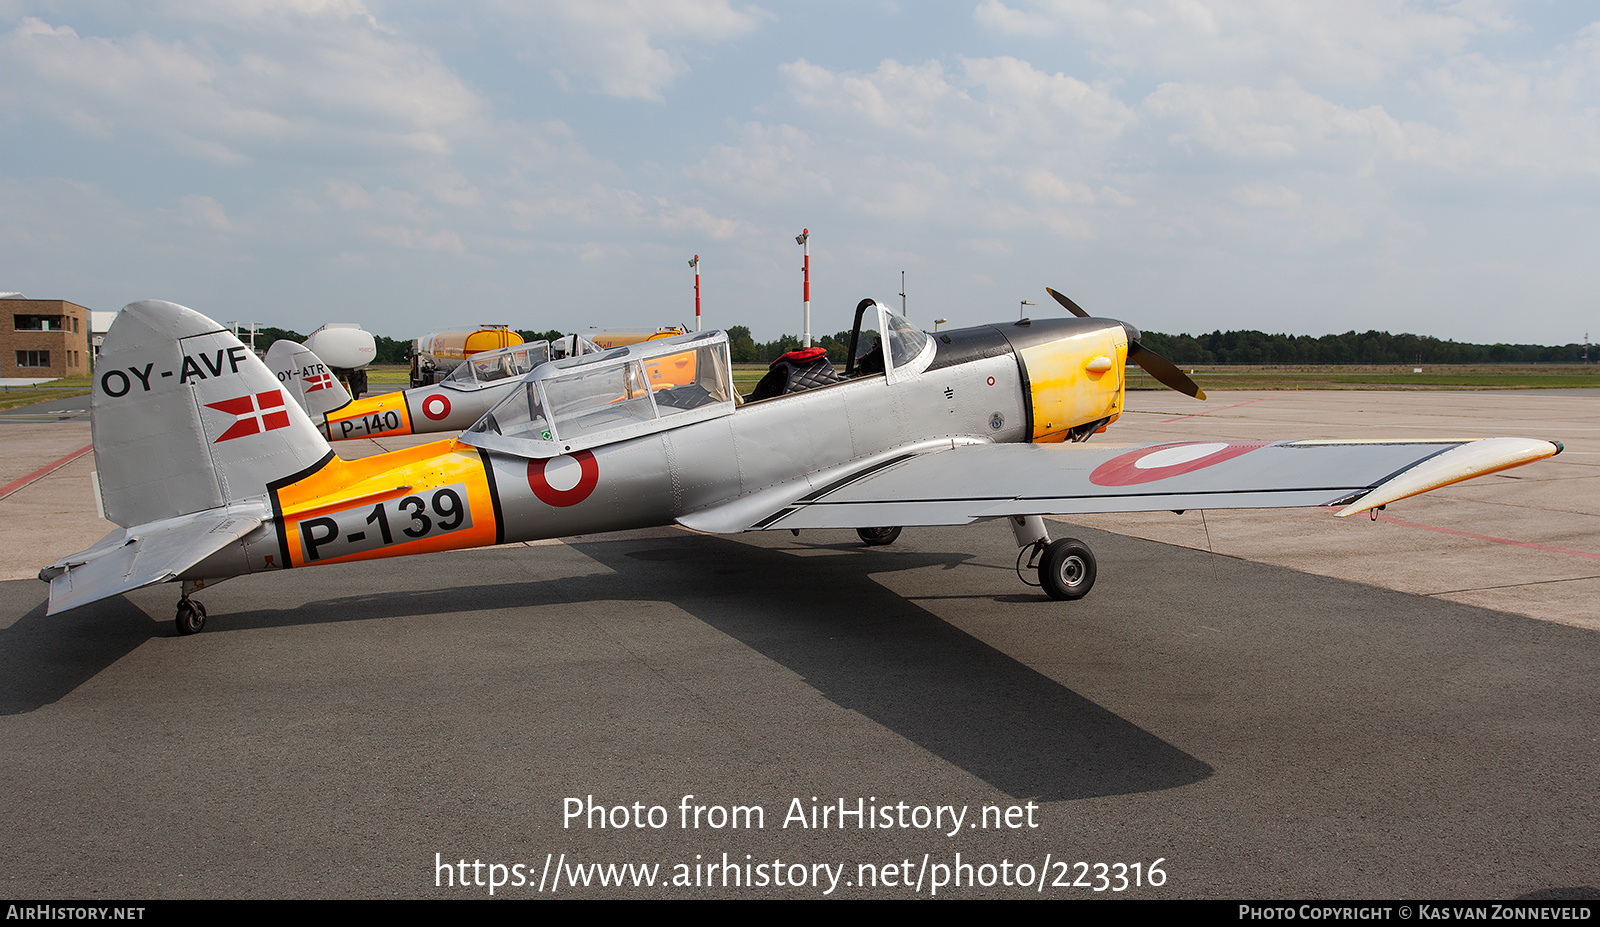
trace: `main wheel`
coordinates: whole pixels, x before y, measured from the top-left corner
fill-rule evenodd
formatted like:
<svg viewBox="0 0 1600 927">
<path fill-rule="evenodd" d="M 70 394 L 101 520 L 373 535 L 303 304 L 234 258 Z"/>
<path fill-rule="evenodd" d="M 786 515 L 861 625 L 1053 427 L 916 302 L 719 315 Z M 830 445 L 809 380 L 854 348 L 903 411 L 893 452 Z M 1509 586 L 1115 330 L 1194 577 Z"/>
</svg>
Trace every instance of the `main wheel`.
<svg viewBox="0 0 1600 927">
<path fill-rule="evenodd" d="M 1088 546 L 1078 539 L 1066 538 L 1054 541 L 1046 547 L 1038 568 L 1041 585 L 1050 597 L 1057 600 L 1074 600 L 1082 598 L 1092 589 L 1097 575 L 1096 561 Z"/>
<path fill-rule="evenodd" d="M 179 635 L 192 635 L 202 630 L 206 621 L 206 612 L 203 605 L 185 597 L 178 603 L 176 617 L 176 627 Z"/>
<path fill-rule="evenodd" d="M 857 528 L 857 533 L 863 544 L 870 546 L 881 546 L 893 543 L 901 533 L 901 527 L 880 527 L 878 528 Z"/>
</svg>

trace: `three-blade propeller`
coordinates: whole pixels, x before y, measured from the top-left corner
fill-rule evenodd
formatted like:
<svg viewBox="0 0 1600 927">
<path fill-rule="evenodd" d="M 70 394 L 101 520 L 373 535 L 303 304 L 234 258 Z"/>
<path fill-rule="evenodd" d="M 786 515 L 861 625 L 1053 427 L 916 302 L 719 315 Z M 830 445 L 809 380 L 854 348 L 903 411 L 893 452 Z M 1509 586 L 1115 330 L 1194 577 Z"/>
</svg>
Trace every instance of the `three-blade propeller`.
<svg viewBox="0 0 1600 927">
<path fill-rule="evenodd" d="M 1172 389 L 1200 400 L 1205 400 L 1205 394 L 1195 382 L 1164 357 L 1140 344 L 1138 331 L 1130 326 L 1124 325 L 1129 334 L 1128 357 L 1159 382 Z M 1047 286 L 1047 292 L 1061 305 L 1074 315 L 1083 318 L 1091 316 L 1068 297 Z"/>
</svg>

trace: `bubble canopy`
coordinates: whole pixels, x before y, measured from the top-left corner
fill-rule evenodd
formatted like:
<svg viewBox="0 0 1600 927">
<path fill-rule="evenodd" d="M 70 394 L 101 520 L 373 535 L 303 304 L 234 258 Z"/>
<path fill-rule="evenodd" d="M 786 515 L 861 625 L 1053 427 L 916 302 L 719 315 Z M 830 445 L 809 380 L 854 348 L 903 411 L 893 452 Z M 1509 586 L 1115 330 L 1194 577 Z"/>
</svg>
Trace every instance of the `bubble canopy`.
<svg viewBox="0 0 1600 927">
<path fill-rule="evenodd" d="M 545 363 L 528 374 L 519 386 L 459 438 L 465 444 L 537 458 L 552 457 L 733 413 L 735 398 L 726 333 L 713 330 L 642 343 Z"/>
<path fill-rule="evenodd" d="M 550 342 L 540 340 L 475 354 L 454 369 L 440 384 L 458 390 L 478 390 L 512 378 L 521 378 L 550 359 Z"/>
</svg>

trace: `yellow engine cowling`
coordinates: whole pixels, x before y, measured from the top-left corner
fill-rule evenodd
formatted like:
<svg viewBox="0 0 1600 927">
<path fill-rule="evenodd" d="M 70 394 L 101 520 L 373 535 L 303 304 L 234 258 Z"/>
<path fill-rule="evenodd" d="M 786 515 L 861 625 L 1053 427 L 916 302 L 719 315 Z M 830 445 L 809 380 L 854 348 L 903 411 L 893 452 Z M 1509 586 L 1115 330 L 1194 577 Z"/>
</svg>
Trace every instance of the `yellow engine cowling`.
<svg viewBox="0 0 1600 927">
<path fill-rule="evenodd" d="M 1041 329 L 1027 338 L 1012 338 L 1022 361 L 1030 391 L 1032 428 L 1030 441 L 1042 443 L 1065 441 L 1072 429 L 1098 422 L 1109 424 L 1121 415 L 1124 398 L 1124 371 L 1129 343 L 1124 327 L 1115 321 L 1075 320 L 1042 320 L 1032 323 Z"/>
</svg>

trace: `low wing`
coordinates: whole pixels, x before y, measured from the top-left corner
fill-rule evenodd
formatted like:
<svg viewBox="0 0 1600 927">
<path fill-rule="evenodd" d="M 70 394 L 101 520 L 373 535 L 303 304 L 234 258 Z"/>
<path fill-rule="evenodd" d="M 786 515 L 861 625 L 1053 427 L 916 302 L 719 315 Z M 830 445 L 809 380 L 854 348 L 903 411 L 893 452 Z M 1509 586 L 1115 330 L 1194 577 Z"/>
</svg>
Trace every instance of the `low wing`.
<svg viewBox="0 0 1600 927">
<path fill-rule="evenodd" d="M 1027 444 L 960 444 L 864 462 L 855 469 L 693 513 L 678 519 L 685 526 L 721 533 L 747 530 L 965 524 L 981 519 L 1005 516 L 1231 508 L 1343 506 L 1342 517 L 1469 478 L 1559 454 L 1560 444 L 1533 439 L 1497 438 L 1478 440 L 1420 441 L 1189 442 L 1151 445 Z"/>
<path fill-rule="evenodd" d="M 223 507 L 112 532 L 86 551 L 62 559 L 40 571 L 39 578 L 50 582 L 49 608 L 50 615 L 155 583 L 168 581 L 254 529 L 271 516 L 265 503 L 245 503 Z"/>
</svg>

